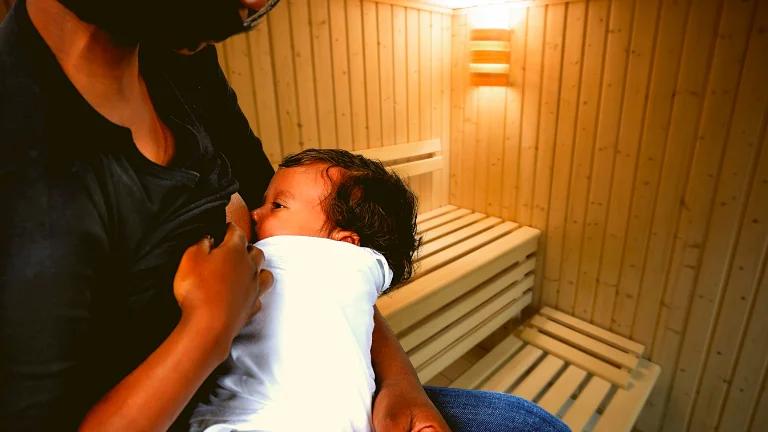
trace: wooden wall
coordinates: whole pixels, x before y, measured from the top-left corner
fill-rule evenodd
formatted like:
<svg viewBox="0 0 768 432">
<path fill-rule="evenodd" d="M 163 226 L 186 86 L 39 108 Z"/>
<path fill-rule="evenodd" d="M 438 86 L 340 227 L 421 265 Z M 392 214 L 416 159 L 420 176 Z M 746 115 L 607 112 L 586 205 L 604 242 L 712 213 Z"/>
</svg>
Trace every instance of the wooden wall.
<svg viewBox="0 0 768 432">
<path fill-rule="evenodd" d="M 268 16 L 268 20 L 253 32 L 230 39 L 220 47 L 221 63 L 239 97 L 241 107 L 264 144 L 266 152 L 273 162 L 279 162 L 284 155 L 306 148 L 340 148 L 354 150 L 441 138 L 447 155 L 449 150 L 451 17 L 440 13 L 360 0 L 284 0 Z M 435 172 L 411 178 L 411 185 L 420 196 L 421 212 L 448 203 L 448 172 Z"/>
<path fill-rule="evenodd" d="M 638 425 L 641 431 L 765 430 L 768 419 L 768 271 L 766 265 L 768 227 L 768 0 L 590 0 L 540 6 L 512 12 L 523 17 L 513 26 L 511 88 L 469 87 L 466 80 L 468 16 L 453 17 L 451 169 L 450 202 L 543 229 L 538 300 L 648 345 L 650 358 L 662 365 L 663 374 Z"/>
</svg>

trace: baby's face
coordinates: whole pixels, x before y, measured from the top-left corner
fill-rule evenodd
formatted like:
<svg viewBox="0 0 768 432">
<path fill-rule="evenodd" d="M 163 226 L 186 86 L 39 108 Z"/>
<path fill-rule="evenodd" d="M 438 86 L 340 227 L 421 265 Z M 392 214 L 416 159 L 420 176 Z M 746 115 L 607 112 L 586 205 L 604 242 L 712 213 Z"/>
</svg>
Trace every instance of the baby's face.
<svg viewBox="0 0 768 432">
<path fill-rule="evenodd" d="M 270 237 L 281 235 L 291 235 L 317 237 L 328 237 L 326 226 L 326 217 L 322 207 L 322 202 L 329 192 L 330 186 L 325 173 L 327 166 L 320 164 L 279 169 L 272 179 L 266 192 L 263 205 L 252 212 L 257 240 L 263 240 Z"/>
</svg>

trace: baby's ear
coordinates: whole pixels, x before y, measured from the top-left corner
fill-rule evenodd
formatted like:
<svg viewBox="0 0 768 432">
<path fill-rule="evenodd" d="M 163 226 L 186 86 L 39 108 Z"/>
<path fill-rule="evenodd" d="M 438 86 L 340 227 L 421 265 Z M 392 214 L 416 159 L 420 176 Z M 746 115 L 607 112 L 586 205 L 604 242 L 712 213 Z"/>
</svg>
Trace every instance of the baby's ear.
<svg viewBox="0 0 768 432">
<path fill-rule="evenodd" d="M 360 246 L 360 241 L 359 237 L 355 232 L 338 229 L 335 229 L 331 236 L 332 240 L 340 241 Z"/>
</svg>

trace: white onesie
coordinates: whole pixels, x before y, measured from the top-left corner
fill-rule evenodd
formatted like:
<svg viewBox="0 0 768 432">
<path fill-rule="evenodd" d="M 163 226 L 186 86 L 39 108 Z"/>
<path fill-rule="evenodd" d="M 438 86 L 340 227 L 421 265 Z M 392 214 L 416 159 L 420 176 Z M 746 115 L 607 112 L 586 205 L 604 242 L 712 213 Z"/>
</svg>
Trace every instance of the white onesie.
<svg viewBox="0 0 768 432">
<path fill-rule="evenodd" d="M 373 306 L 377 298 L 391 283 L 392 273 L 384 257 L 375 251 L 342 242 L 319 238 L 292 236 L 279 236 L 266 239 L 256 244 L 265 254 L 264 268 L 272 271 L 275 281 L 272 289 L 262 297 L 262 309 L 233 342 L 232 350 L 226 364 L 227 372 L 218 382 L 218 387 L 208 403 L 197 406 L 191 421 L 191 431 L 219 432 L 224 431 L 371 431 L 372 396 L 375 389 L 374 375 L 370 356 L 373 326 Z"/>
</svg>

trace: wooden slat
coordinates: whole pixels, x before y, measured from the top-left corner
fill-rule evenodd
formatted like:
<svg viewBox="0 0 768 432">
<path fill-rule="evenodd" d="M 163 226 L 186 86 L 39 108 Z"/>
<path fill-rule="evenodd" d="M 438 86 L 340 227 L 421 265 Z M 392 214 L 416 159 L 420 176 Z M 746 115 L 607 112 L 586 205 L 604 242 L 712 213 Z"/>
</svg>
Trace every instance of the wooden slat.
<svg viewBox="0 0 768 432">
<path fill-rule="evenodd" d="M 347 0 L 346 5 L 347 39 L 348 49 L 350 90 L 352 114 L 353 148 L 359 150 L 368 148 L 367 114 L 365 76 L 364 39 L 362 25 L 362 5 L 361 0 Z"/>
<path fill-rule="evenodd" d="M 440 139 L 433 139 L 431 140 L 414 142 L 384 147 L 373 148 L 357 151 L 355 153 L 365 156 L 366 158 L 378 160 L 385 162 L 412 157 L 426 155 L 441 151 L 441 144 Z"/>
<path fill-rule="evenodd" d="M 644 406 L 645 402 L 661 371 L 658 366 L 645 360 L 641 360 L 639 367 L 632 372 L 632 387 L 628 389 L 618 389 L 608 405 L 603 412 L 594 429 L 595 432 L 631 432 L 636 420 Z"/>
<path fill-rule="evenodd" d="M 380 147 L 382 143 L 381 104 L 380 81 L 379 72 L 380 68 L 379 57 L 378 26 L 377 8 L 375 3 L 368 1 L 363 1 L 362 5 L 363 13 L 363 27 L 365 72 L 367 113 L 368 147 Z"/>
<path fill-rule="evenodd" d="M 546 232 L 551 197 L 557 127 L 558 112 L 561 88 L 561 78 L 565 26 L 566 4 L 560 4 L 547 7 L 544 61 L 542 83 L 541 110 L 539 128 L 539 137 L 537 153 L 534 185 L 533 206 L 531 226 Z M 536 285 L 534 289 L 534 304 L 540 307 L 543 297 L 542 286 L 545 260 L 540 260 L 541 264 L 536 269 Z M 540 241 L 539 253 L 542 257 L 546 255 L 546 243 L 543 237 Z"/>
<path fill-rule="evenodd" d="M 750 320 L 760 319 L 749 313 L 757 294 L 768 252 L 768 220 L 764 220 L 768 213 L 768 149 L 768 134 L 763 141 L 763 150 L 758 161 L 757 171 L 748 200 L 744 221 L 733 258 L 732 269 L 726 283 L 722 307 L 707 356 L 708 360 L 699 387 L 698 399 L 693 415 L 692 427 L 696 428 L 705 427 L 713 430 L 719 423 L 719 414 L 724 403 L 730 382 L 723 382 L 722 376 L 730 376 L 738 358 L 744 354 L 739 352 Z M 763 312 L 752 312 L 758 314 Z"/>
<path fill-rule="evenodd" d="M 567 8 L 563 55 L 562 81 L 560 94 L 553 174 L 551 185 L 550 207 L 546 235 L 547 253 L 544 261 L 544 276 L 542 282 L 542 301 L 544 305 L 555 307 L 557 305 L 565 228 L 571 167 L 573 156 L 573 142 L 575 131 L 579 84 L 581 77 L 581 58 L 586 10 L 586 2 L 569 3 Z M 509 172 L 505 166 L 505 177 Z"/>
<path fill-rule="evenodd" d="M 468 239 L 449 248 L 426 258 L 420 261 L 415 277 L 422 277 L 477 250 L 490 243 L 514 231 L 519 225 L 512 222 L 504 222 L 504 223 Z"/>
<path fill-rule="evenodd" d="M 545 318 L 540 315 L 536 315 L 530 320 L 530 324 L 544 333 L 578 348 L 588 353 L 619 366 L 633 370 L 638 364 L 638 357 L 617 349 Z"/>
<path fill-rule="evenodd" d="M 764 330 L 768 327 L 768 314 L 762 313 L 756 313 L 752 318 L 747 329 L 744 342 L 734 372 L 730 391 L 724 407 L 720 423 L 723 430 L 746 430 L 748 425 L 750 416 L 760 395 L 761 387 L 768 371 L 768 332 Z M 753 306 L 754 311 L 768 311 L 768 266 L 764 266 L 761 284 Z M 764 184 L 768 184 L 768 172 L 763 178 Z"/>
<path fill-rule="evenodd" d="M 442 168 L 444 162 L 442 155 L 434 158 L 391 166 L 390 169 L 395 172 L 404 177 L 409 177 L 413 178 L 422 174 L 430 173 L 438 170 Z"/>
<path fill-rule="evenodd" d="M 442 65 L 441 70 L 442 76 L 441 97 L 442 125 L 441 140 L 444 146 L 443 155 L 445 157 L 444 166 L 442 170 L 442 192 L 439 199 L 439 205 L 447 205 L 450 201 L 450 161 L 452 157 L 451 146 L 451 103 L 452 99 L 451 86 L 451 60 L 452 39 L 451 32 L 451 16 L 442 15 Z"/>
<path fill-rule="evenodd" d="M 503 274 L 496 277 L 479 287 L 475 289 L 465 296 L 448 305 L 416 325 L 411 329 L 398 335 L 398 340 L 405 351 L 409 351 L 453 323 L 503 290 L 507 289 L 512 292 L 511 297 L 520 296 L 532 286 L 532 277 L 523 279 L 524 275 L 534 267 L 535 262 L 531 260 L 524 263 Z"/>
<path fill-rule="evenodd" d="M 595 134 L 595 149 L 586 210 L 583 242 L 579 267 L 579 278 L 577 283 L 574 309 L 577 317 L 590 321 L 594 311 L 594 302 L 596 297 L 597 277 L 601 254 L 610 195 L 611 183 L 616 155 L 617 138 L 621 115 L 621 105 L 623 100 L 627 66 L 629 58 L 626 54 L 629 48 L 635 0 L 613 0 L 611 4 L 605 55 L 604 75 L 602 80 L 598 115 L 599 120 Z"/>
<path fill-rule="evenodd" d="M 336 117 L 334 99 L 334 93 L 332 57 L 330 34 L 329 11 L 328 0 L 309 0 L 311 27 L 312 44 L 314 60 L 314 72 L 316 93 L 319 134 L 319 147 L 324 148 L 337 148 L 338 139 L 336 132 Z"/>
<path fill-rule="evenodd" d="M 506 91 L 505 115 L 502 170 L 503 176 L 501 210 L 500 216 L 507 221 L 516 219 L 517 199 L 517 193 L 519 186 L 519 157 L 521 122 L 522 91 Z M 519 88 L 524 84 L 524 68 L 527 15 L 528 8 L 508 12 L 511 18 L 515 12 L 519 12 L 519 19 L 513 24 L 510 34 L 510 73 L 509 78 L 512 86 Z M 462 177 L 459 181 L 463 184 L 468 179 Z"/>
<path fill-rule="evenodd" d="M 508 267 L 523 260 L 536 249 L 539 231 L 528 227 L 523 227 L 483 248 L 447 265 L 439 272 L 429 274 L 395 291 L 392 295 L 379 298 L 377 304 L 392 330 L 397 333 L 410 326 L 442 307 L 454 299 L 469 286 L 476 286 Z M 470 273 L 466 269 L 479 269 Z"/>
<path fill-rule="evenodd" d="M 393 6 L 392 11 L 393 22 L 394 74 L 395 120 L 395 143 L 400 144 L 408 142 L 409 138 L 408 130 L 409 124 L 408 116 L 407 57 L 406 12 L 404 8 L 397 6 Z"/>
<path fill-rule="evenodd" d="M 458 180 L 462 171 L 463 158 L 462 153 L 462 146 L 464 130 L 464 113 L 465 87 L 469 78 L 468 64 L 465 60 L 468 54 L 467 49 L 467 16 L 454 16 L 451 20 L 451 106 L 450 121 L 451 129 L 450 133 L 451 141 L 450 160 L 449 203 L 458 205 L 460 197 L 461 185 Z"/>
<path fill-rule="evenodd" d="M 622 112 L 617 141 L 617 156 L 615 162 L 602 249 L 612 253 L 603 253 L 600 261 L 593 318 L 594 324 L 610 329 L 616 300 L 621 269 L 621 264 L 624 253 L 623 246 L 626 237 L 632 198 L 633 183 L 637 166 L 637 155 L 642 137 L 643 122 L 645 115 L 648 89 L 650 85 L 649 75 L 653 61 L 653 49 L 658 22 L 659 0 L 647 0 L 636 2 L 624 96 L 622 103 Z"/>
<path fill-rule="evenodd" d="M 408 352 L 409 357 L 414 367 L 418 368 L 454 342 L 470 332 L 469 331 L 481 324 L 487 317 L 495 314 L 512 302 L 521 298 L 524 292 L 532 286 L 532 280 L 528 279 L 513 288 L 501 291 L 476 308 L 455 321 L 448 327 L 436 333 L 423 344 Z M 456 310 L 461 311 L 461 305 Z"/>
<path fill-rule="evenodd" d="M 421 223 L 417 227 L 417 233 L 420 234 L 431 230 L 461 218 L 471 213 L 471 211 L 466 209 L 458 209 L 446 213 L 440 216 L 435 217 Z"/>
<path fill-rule="evenodd" d="M 490 118 L 494 105 L 492 96 L 497 88 L 486 86 L 480 86 L 478 90 L 477 124 L 476 128 L 475 155 L 474 186 L 470 208 L 480 211 L 486 211 L 487 203 L 488 175 L 488 164 L 489 138 L 491 125 Z"/>
<path fill-rule="evenodd" d="M 561 420 L 575 432 L 581 432 L 586 424 L 602 402 L 611 387 L 610 383 L 594 375 L 585 388 L 570 407 Z"/>
<path fill-rule="evenodd" d="M 583 60 L 582 72 L 573 155 L 574 155 L 569 193 L 563 256 L 560 277 L 561 281 L 557 304 L 559 310 L 584 318 L 582 311 L 574 311 L 576 295 L 576 288 L 579 278 L 579 267 L 582 257 L 582 245 L 584 234 L 586 210 L 589 199 L 588 192 L 590 179 L 592 175 L 592 166 L 600 94 L 606 33 L 606 26 L 608 19 L 609 0 L 587 1 L 587 21 Z"/>
<path fill-rule="evenodd" d="M 407 89 L 408 139 L 415 142 L 420 139 L 419 78 L 419 11 L 414 9 L 406 9 L 406 22 L 407 74 Z"/>
<path fill-rule="evenodd" d="M 379 56 L 381 92 L 381 117 L 382 145 L 385 147 L 395 145 L 395 110 L 394 87 L 394 69 L 392 66 L 394 62 L 392 6 L 384 4 L 377 4 Z"/>
<path fill-rule="evenodd" d="M 541 407 L 552 414 L 557 415 L 560 410 L 577 389 L 587 375 L 586 371 L 570 364 L 563 374 L 543 396 L 537 403 Z"/>
<path fill-rule="evenodd" d="M 238 97 L 238 103 L 243 113 L 246 117 L 252 129 L 258 132 L 258 123 L 255 103 L 254 82 L 250 62 L 248 40 L 245 34 L 241 34 L 228 39 L 223 45 L 226 50 L 226 55 L 228 71 L 227 75 L 231 86 L 235 91 Z"/>
<path fill-rule="evenodd" d="M 441 238 L 468 226 L 476 223 L 487 218 L 486 215 L 479 213 L 472 213 L 452 222 L 433 229 L 427 232 L 422 234 L 422 244 L 426 245 L 433 241 Z M 501 220 L 497 218 L 494 218 L 500 222 Z M 424 251 L 422 248 L 422 255 Z"/>
<path fill-rule="evenodd" d="M 681 208 L 669 271 L 666 291 L 661 306 L 653 350 L 651 358 L 665 370 L 671 373 L 662 373 L 638 424 L 648 430 L 659 429 L 662 423 L 670 388 L 676 371 L 696 280 L 698 276 L 702 250 L 701 246 L 706 240 L 711 211 L 719 180 L 719 172 L 730 124 L 733 109 L 741 79 L 745 55 L 749 45 L 750 27 L 743 24 L 754 17 L 754 3 L 726 1 L 721 12 L 719 34 L 728 34 L 729 38 L 718 38 L 714 54 L 699 128 L 697 135 L 697 142 L 683 199 L 686 205 Z M 745 428 L 738 426 L 728 430 L 739 430 Z M 743 419 L 739 423 L 746 424 L 747 420 Z"/>
<path fill-rule="evenodd" d="M 273 59 L 277 104 L 278 102 L 280 130 L 282 149 L 285 155 L 301 151 L 299 134 L 297 125 L 298 119 L 298 113 L 293 58 L 290 33 L 286 30 L 290 28 L 289 6 L 287 2 L 280 2 L 268 15 L 271 45 L 271 51 L 273 55 Z"/>
<path fill-rule="evenodd" d="M 525 78 L 522 84 L 522 91 L 523 95 L 519 163 L 519 177 L 520 181 L 517 197 L 517 207 L 515 220 L 525 225 L 530 225 L 532 218 L 534 182 L 538 142 L 544 45 L 544 32 L 546 20 L 546 6 L 528 8 L 525 59 L 524 58 Z"/>
<path fill-rule="evenodd" d="M 722 4 L 693 2 L 690 9 L 675 96 L 675 101 L 668 127 L 667 145 L 656 199 L 656 204 L 648 242 L 646 263 L 640 286 L 636 316 L 632 329 L 632 339 L 650 345 L 653 341 L 657 321 L 646 317 L 658 318 L 658 306 L 661 301 L 682 205 L 673 205 L 683 196 L 689 175 L 691 158 L 695 150 L 701 117 L 702 99 L 699 95 L 705 94 L 710 72 L 709 68 L 715 43 L 718 39 L 717 34 Z M 720 411 L 713 408 L 712 412 Z"/>
<path fill-rule="evenodd" d="M 535 399 L 548 383 L 553 380 L 558 371 L 564 366 L 564 361 L 552 355 L 548 355 L 520 384 L 515 387 L 511 393 L 517 396 L 531 401 L 535 401 Z"/>
<path fill-rule="evenodd" d="M 261 140 L 265 152 L 270 161 L 281 161 L 284 153 L 281 146 L 280 127 L 278 116 L 278 103 L 276 99 L 275 79 L 274 75 L 270 39 L 269 20 L 265 20 L 258 28 L 248 33 L 251 65 L 254 77 L 258 77 L 259 84 L 256 93 L 256 104 L 259 129 L 258 135 Z"/>
<path fill-rule="evenodd" d="M 760 29 L 768 25 L 768 4 L 759 2 L 754 18 L 755 23 L 745 61 L 721 167 L 720 179 L 715 196 L 700 264 L 701 272 L 695 284 L 685 338 L 680 353 L 680 357 L 672 388 L 671 397 L 681 405 L 679 410 L 669 411 L 664 421 L 664 430 L 686 429 L 691 423 L 691 416 L 696 399 L 685 396 L 694 394 L 698 389 L 705 364 L 705 356 L 718 321 L 728 274 L 739 269 L 731 269 L 744 214 L 746 197 L 750 189 L 757 160 L 757 143 L 765 129 L 765 121 L 768 108 L 768 88 L 765 84 L 764 75 L 767 60 L 764 54 L 768 48 L 768 34 Z"/>
<path fill-rule="evenodd" d="M 417 218 L 417 226 L 427 221 L 437 217 L 453 211 L 457 209 L 457 207 L 450 205 L 446 205 L 428 212 L 419 214 Z"/>
<path fill-rule="evenodd" d="M 483 390 L 499 392 L 505 392 L 540 358 L 545 354 L 541 349 L 531 345 L 526 345 L 512 360 L 507 363 L 479 388 Z"/>
<path fill-rule="evenodd" d="M 431 25 L 430 29 L 431 33 L 430 41 L 431 45 L 430 50 L 430 76 L 429 85 L 431 86 L 430 97 L 431 137 L 440 137 L 443 133 L 442 117 L 443 113 L 442 108 L 443 99 L 442 90 L 443 84 L 442 57 L 443 53 L 442 26 L 442 16 L 433 11 L 430 15 Z M 431 205 L 433 208 L 439 206 L 442 200 L 443 177 L 441 168 L 440 172 L 436 172 L 432 175 L 431 200 Z M 444 163 L 447 164 L 449 160 L 449 153 L 444 153 Z"/>
<path fill-rule="evenodd" d="M 462 242 L 498 225 L 502 223 L 501 219 L 495 218 L 486 218 L 480 221 L 453 233 L 442 237 L 437 240 L 423 246 L 419 255 L 419 259 L 423 260 L 456 244 Z M 448 224 L 444 225 L 426 233 L 425 236 L 430 234 L 434 231 L 447 227 L 456 222 L 461 222 L 467 218 L 478 214 L 472 214 Z"/>
<path fill-rule="evenodd" d="M 471 332 L 439 354 L 434 360 L 428 363 L 417 370 L 417 374 L 420 380 L 426 380 L 438 373 L 470 349 L 492 333 L 506 322 L 521 312 L 526 306 L 530 305 L 531 297 L 530 291 L 522 297 L 503 308 L 495 315 L 489 318 Z"/>
<path fill-rule="evenodd" d="M 630 336 L 635 317 L 639 289 L 646 256 L 646 248 L 652 221 L 654 206 L 669 127 L 669 121 L 673 105 L 690 1 L 686 0 L 678 2 L 664 2 L 660 17 L 650 89 L 647 96 L 648 100 L 639 156 L 637 158 L 637 171 L 634 181 L 632 201 L 627 232 L 632 234 L 625 236 L 624 255 L 621 265 L 619 287 L 611 330 L 623 336 Z"/>
<path fill-rule="evenodd" d="M 497 345 L 486 355 L 460 376 L 455 381 L 451 382 L 450 387 L 457 388 L 473 389 L 480 385 L 490 374 L 503 365 L 523 346 L 523 342 L 515 335 L 510 335 Z"/>
<path fill-rule="evenodd" d="M 536 346 L 549 353 L 564 359 L 573 364 L 622 388 L 626 388 L 629 383 L 629 374 L 626 372 L 570 346 L 530 328 L 526 328 L 521 335 L 521 339 L 526 342 Z"/>
<path fill-rule="evenodd" d="M 643 355 L 645 348 L 643 345 L 607 331 L 591 324 L 550 308 L 545 307 L 538 313 L 558 323 L 585 334 L 607 344 L 634 354 L 638 356 Z"/>
<path fill-rule="evenodd" d="M 309 24 L 310 22 L 308 4 L 308 0 L 294 0 L 289 3 L 290 7 L 290 17 L 293 43 L 292 50 L 294 60 L 299 117 L 296 125 L 299 129 L 300 145 L 302 149 L 319 147 L 319 139 L 317 109 L 317 97 L 314 80 L 312 46 Z"/>
<path fill-rule="evenodd" d="M 345 2 L 335 1 L 329 1 L 331 44 L 333 64 L 334 94 L 334 99 L 336 116 L 335 120 L 337 129 L 338 143 L 337 148 L 353 150 L 352 120 L 351 107 L 349 61 L 347 41 L 346 9 Z"/>
</svg>

